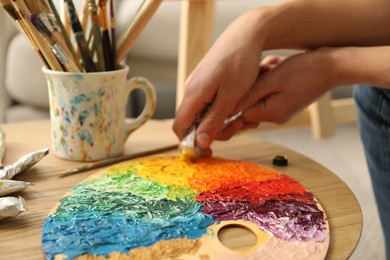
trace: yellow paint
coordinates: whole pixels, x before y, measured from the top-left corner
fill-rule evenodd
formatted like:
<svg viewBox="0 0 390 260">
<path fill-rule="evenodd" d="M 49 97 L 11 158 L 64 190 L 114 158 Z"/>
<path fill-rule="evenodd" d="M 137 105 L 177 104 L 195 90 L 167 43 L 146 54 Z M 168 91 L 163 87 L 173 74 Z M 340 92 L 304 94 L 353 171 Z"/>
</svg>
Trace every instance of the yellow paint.
<svg viewBox="0 0 390 260">
<path fill-rule="evenodd" d="M 172 186 L 176 188 L 181 187 L 191 188 L 199 192 L 216 189 L 220 188 L 232 183 L 242 183 L 262 181 L 279 178 L 280 174 L 272 170 L 266 169 L 253 163 L 245 162 L 236 163 L 237 161 L 213 157 L 211 158 L 196 158 L 193 160 L 183 160 L 178 156 L 165 156 L 163 157 L 151 157 L 134 161 L 130 164 L 116 166 L 111 169 L 117 174 L 131 172 L 132 168 L 140 176 L 149 180 L 156 181 L 163 185 Z"/>
<path fill-rule="evenodd" d="M 138 175 L 146 179 L 152 180 L 164 185 L 176 187 L 186 187 L 190 188 L 188 180 L 194 176 L 196 169 L 189 163 L 181 161 L 177 156 L 173 156 L 169 157 L 159 157 L 143 159 L 138 160 L 133 162 L 131 166 L 119 166 L 115 168 L 116 172 L 127 172 L 131 171 L 131 168 L 134 168 Z M 123 168 L 127 167 L 127 169 Z"/>
</svg>

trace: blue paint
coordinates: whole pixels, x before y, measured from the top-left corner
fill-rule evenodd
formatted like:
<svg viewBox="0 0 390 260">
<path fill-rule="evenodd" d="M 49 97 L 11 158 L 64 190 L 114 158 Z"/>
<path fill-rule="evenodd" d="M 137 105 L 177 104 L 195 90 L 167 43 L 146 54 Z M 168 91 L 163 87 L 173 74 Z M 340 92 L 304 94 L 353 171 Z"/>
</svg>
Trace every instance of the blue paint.
<svg viewBox="0 0 390 260">
<path fill-rule="evenodd" d="M 93 144 L 93 138 L 90 132 L 87 130 L 81 129 L 83 130 L 81 130 L 77 132 L 78 136 L 80 139 L 81 140 L 85 140 L 88 144 L 92 146 Z"/>
<path fill-rule="evenodd" d="M 73 78 L 74 78 L 75 81 L 82 81 L 84 79 L 84 75 L 81 73 L 76 73 L 78 74 L 73 74 L 69 76 Z"/>
<path fill-rule="evenodd" d="M 159 241 L 184 237 L 191 239 L 195 239 L 201 237 L 206 231 L 207 227 L 213 223 L 213 219 L 209 216 L 199 213 L 192 215 L 181 217 L 177 217 L 168 221 L 162 221 L 158 223 L 151 224 L 147 222 L 140 223 L 130 216 L 123 212 L 116 212 L 110 213 L 85 210 L 80 212 L 74 212 L 70 218 L 66 218 L 54 215 L 48 217 L 43 227 L 43 238 L 42 242 L 46 259 L 53 259 L 56 254 L 66 253 L 69 259 L 71 259 L 81 254 L 85 254 L 105 256 L 114 251 L 127 254 L 129 250 L 143 246 L 150 246 Z"/>
<path fill-rule="evenodd" d="M 61 199 L 61 203 L 55 214 L 48 216 L 43 227 L 42 236 L 42 242 L 46 259 L 53 259 L 56 254 L 65 253 L 70 259 L 82 254 L 98 255 L 105 256 L 114 251 L 125 253 L 132 249 L 142 246 L 149 246 L 159 241 L 178 238 L 196 239 L 202 236 L 214 221 L 212 217 L 200 212 L 201 204 L 194 202 L 193 197 L 186 199 L 169 199 L 170 194 L 178 188 L 163 186 L 154 181 L 145 179 L 132 173 L 130 167 L 127 174 L 110 174 L 91 181 L 82 183 L 71 190 L 72 194 Z"/>
<path fill-rule="evenodd" d="M 70 115 L 68 111 L 65 111 L 64 114 L 66 122 L 70 124 L 71 122 L 71 120 Z"/>
<path fill-rule="evenodd" d="M 95 116 L 98 116 L 96 115 L 100 114 L 101 110 L 101 103 L 95 103 L 93 107 L 93 111 Z"/>
<path fill-rule="evenodd" d="M 75 105 L 79 104 L 83 102 L 88 102 L 89 100 L 89 99 L 85 94 L 81 94 L 77 96 L 69 101 L 71 103 L 69 104 Z"/>
<path fill-rule="evenodd" d="M 81 126 L 83 126 L 85 121 L 86 121 L 89 115 L 89 112 L 86 110 L 84 110 L 80 112 L 78 116 L 78 119 Z"/>
</svg>

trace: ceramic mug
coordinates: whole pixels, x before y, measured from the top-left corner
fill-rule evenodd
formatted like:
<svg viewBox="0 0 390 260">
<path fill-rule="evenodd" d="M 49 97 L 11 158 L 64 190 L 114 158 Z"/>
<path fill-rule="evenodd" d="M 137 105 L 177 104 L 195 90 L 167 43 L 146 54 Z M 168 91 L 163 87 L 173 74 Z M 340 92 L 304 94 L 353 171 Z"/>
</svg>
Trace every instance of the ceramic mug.
<svg viewBox="0 0 390 260">
<path fill-rule="evenodd" d="M 155 111 L 156 103 L 155 89 L 148 80 L 142 77 L 136 77 L 126 80 L 129 68 L 123 65 L 120 70 L 88 73 L 59 72 L 44 68 L 42 69 L 47 81 L 49 94 L 52 146 L 55 155 L 61 158 L 76 161 L 94 161 L 117 156 L 123 153 L 125 143 L 131 133 L 140 127 L 150 119 Z M 144 108 L 141 114 L 133 120 L 126 120 L 125 111 L 129 93 L 135 89 L 139 89 L 145 92 L 146 100 Z"/>
</svg>

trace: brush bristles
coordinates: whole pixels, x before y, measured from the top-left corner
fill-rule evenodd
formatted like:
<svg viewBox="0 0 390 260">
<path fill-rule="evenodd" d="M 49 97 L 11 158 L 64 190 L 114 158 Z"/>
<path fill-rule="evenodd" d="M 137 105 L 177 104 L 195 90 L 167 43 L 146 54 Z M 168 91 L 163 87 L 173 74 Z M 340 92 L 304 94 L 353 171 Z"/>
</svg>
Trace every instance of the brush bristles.
<svg viewBox="0 0 390 260">
<path fill-rule="evenodd" d="M 125 47 L 120 45 L 117 47 L 115 35 L 115 20 L 114 15 L 113 0 L 83 0 L 84 7 L 84 13 L 87 23 L 85 26 L 81 26 L 79 17 L 73 4 L 73 0 L 63 0 L 59 2 L 65 6 L 66 15 L 69 19 L 62 21 L 52 0 L 0 0 L 0 4 L 7 14 L 13 21 L 20 31 L 26 34 L 37 52 L 44 62 L 45 66 L 53 70 L 64 71 L 74 71 L 91 72 L 109 70 L 115 70 L 118 63 L 122 60 L 129 50 L 132 44 L 155 10 L 162 0 L 142 0 L 147 3 L 147 8 L 140 8 L 136 15 L 137 19 L 131 23 L 129 28 L 133 28 L 136 21 L 137 30 L 135 35 L 131 35 L 131 39 L 126 41 Z M 59 64 L 55 56 L 54 50 L 49 50 L 54 45 L 61 46 L 68 58 L 66 66 Z M 76 53 L 73 43 L 76 43 L 78 48 Z M 90 35 L 88 42 L 87 42 L 84 35 Z M 91 18 L 88 25 L 88 16 L 92 17 Z M 72 28 L 72 32 L 65 29 Z M 125 33 L 126 38 L 130 36 Z"/>
<path fill-rule="evenodd" d="M 49 6 L 46 0 L 25 0 L 24 2 L 32 14 L 46 13 L 50 13 L 51 11 Z"/>
<path fill-rule="evenodd" d="M 30 18 L 31 21 L 34 26 L 39 32 L 48 37 L 51 37 L 51 32 L 47 27 L 45 23 L 41 18 L 41 15 L 36 14 L 32 14 Z"/>
<path fill-rule="evenodd" d="M 11 0 L 0 0 L 0 3 L 3 8 L 10 17 L 12 19 L 15 21 L 19 19 L 18 15 L 15 9 L 12 5 L 10 1 Z"/>
</svg>

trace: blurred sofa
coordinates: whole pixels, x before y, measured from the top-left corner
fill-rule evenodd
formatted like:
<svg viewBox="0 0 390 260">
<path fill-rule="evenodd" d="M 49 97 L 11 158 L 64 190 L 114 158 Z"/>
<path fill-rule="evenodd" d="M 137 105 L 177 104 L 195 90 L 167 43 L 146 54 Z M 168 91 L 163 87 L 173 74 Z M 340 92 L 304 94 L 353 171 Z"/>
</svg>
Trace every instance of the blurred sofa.
<svg viewBox="0 0 390 260">
<path fill-rule="evenodd" d="M 9 18 L 1 10 L 0 15 L 0 68 L 0 123 L 49 118 L 49 104 L 47 86 L 41 69 L 42 65 L 29 42 L 23 35 L 19 34 Z M 125 61 L 130 67 L 130 76 L 146 76 L 156 88 L 158 103 L 154 118 L 174 118 L 177 67 L 178 45 L 180 21 L 181 1 L 168 1 L 163 2 L 136 42 Z M 272 4 L 280 0 L 216 0 L 215 22 L 213 38 L 214 40 L 234 18 L 245 11 L 260 5 Z M 125 29 L 137 7 L 136 2 L 142 0 L 116 0 L 116 26 L 118 34 Z M 142 93 L 135 93 L 130 96 L 127 113 L 130 117 L 138 114 L 143 106 Z"/>
</svg>

